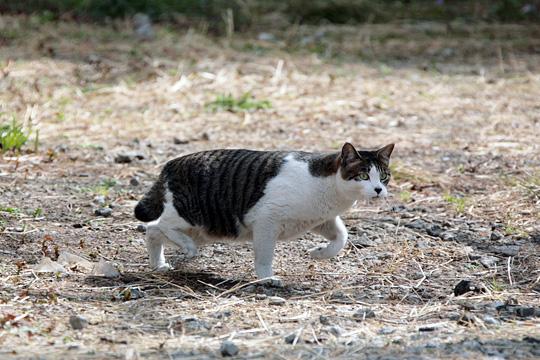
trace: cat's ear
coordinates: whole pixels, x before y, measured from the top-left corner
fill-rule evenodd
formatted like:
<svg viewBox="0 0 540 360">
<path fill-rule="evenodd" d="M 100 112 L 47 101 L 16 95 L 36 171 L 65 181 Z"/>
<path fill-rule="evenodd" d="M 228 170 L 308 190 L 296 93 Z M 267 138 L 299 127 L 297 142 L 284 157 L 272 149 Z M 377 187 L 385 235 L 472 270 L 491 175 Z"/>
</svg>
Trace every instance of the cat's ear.
<svg viewBox="0 0 540 360">
<path fill-rule="evenodd" d="M 343 145 L 341 153 L 342 164 L 346 164 L 359 159 L 360 157 L 353 145 L 347 142 Z"/>
<path fill-rule="evenodd" d="M 392 143 L 393 144 L 389 144 L 381 148 L 376 151 L 377 155 L 379 158 L 380 159 L 386 163 L 388 163 L 394 148 L 394 144 Z"/>
</svg>

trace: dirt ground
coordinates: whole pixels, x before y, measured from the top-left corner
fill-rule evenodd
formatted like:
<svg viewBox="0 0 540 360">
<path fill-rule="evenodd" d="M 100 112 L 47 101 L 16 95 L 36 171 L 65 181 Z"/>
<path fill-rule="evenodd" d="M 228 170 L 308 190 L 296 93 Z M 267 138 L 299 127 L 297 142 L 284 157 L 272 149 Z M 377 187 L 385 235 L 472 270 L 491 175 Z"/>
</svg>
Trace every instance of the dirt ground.
<svg viewBox="0 0 540 360">
<path fill-rule="evenodd" d="M 156 40 L 142 42 L 133 37 L 128 23 L 100 26 L 42 22 L 34 18 L 0 16 L 0 117 L 3 122 L 15 117 L 40 133 L 37 153 L 30 143 L 22 154 L 4 153 L 0 162 L 0 358 L 127 358 L 219 358 L 226 339 L 238 346 L 238 358 L 492 359 L 539 358 L 540 354 L 540 25 L 400 23 L 385 25 L 307 27 L 299 25 L 280 33 L 235 35 L 231 38 L 213 38 L 195 30 L 176 32 L 165 26 L 156 28 Z M 389 201 L 361 204 L 344 215 L 351 241 L 340 255 L 328 261 L 313 261 L 306 250 L 325 240 L 309 233 L 297 241 L 278 244 L 274 268 L 285 284 L 284 289 L 255 285 L 250 244 L 218 244 L 202 248 L 199 257 L 187 261 L 180 252 L 168 251 L 177 270 L 165 274 L 149 273 L 143 230 L 132 214 L 135 203 L 149 187 L 165 161 L 182 154 L 213 148 L 293 149 L 315 151 L 338 149 L 345 140 L 365 148 L 396 142 Z M 40 273 L 35 266 L 46 256 L 55 260 L 63 252 L 77 254 L 94 263 L 103 260 L 113 264 L 122 274 L 113 278 L 93 275 L 81 266 L 69 266 L 66 273 Z M 207 105 L 223 93 L 240 96 L 248 91 L 257 100 L 271 102 L 271 108 L 246 111 L 211 110 Z M 472 291 L 456 296 L 453 290 L 461 280 L 471 281 Z M 86 318 L 79 331 L 69 323 L 72 315 Z M 105 207 L 113 209 L 111 217 L 95 216 L 95 210 Z"/>
</svg>

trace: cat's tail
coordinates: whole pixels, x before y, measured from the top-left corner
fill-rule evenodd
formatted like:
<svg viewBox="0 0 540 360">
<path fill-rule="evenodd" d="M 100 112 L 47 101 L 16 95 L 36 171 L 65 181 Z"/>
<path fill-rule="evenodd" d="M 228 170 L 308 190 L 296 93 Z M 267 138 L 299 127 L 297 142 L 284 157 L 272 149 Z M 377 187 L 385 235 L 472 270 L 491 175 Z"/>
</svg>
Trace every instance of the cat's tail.
<svg viewBox="0 0 540 360">
<path fill-rule="evenodd" d="M 134 213 L 136 218 L 141 221 L 145 222 L 149 222 L 158 219 L 162 213 L 164 209 L 165 195 L 165 181 L 161 176 L 154 184 L 151 188 L 138 203 L 135 208 Z"/>
</svg>

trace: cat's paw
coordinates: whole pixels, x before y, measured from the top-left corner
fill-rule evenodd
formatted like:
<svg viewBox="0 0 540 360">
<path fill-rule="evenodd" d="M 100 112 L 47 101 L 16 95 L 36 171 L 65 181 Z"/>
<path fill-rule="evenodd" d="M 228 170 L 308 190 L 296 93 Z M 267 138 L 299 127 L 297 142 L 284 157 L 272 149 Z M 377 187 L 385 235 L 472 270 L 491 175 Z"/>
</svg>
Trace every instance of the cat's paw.
<svg viewBox="0 0 540 360">
<path fill-rule="evenodd" d="M 324 246 L 319 246 L 314 248 L 309 251 L 310 255 L 313 259 L 319 259 L 317 260 L 324 259 L 328 259 L 332 257 L 328 252 L 328 249 Z"/>
<path fill-rule="evenodd" d="M 259 284 L 267 286 L 279 288 L 283 288 L 285 286 L 284 285 L 281 279 L 277 277 L 273 276 L 272 277 L 266 278 L 260 281 Z"/>
<path fill-rule="evenodd" d="M 160 272 L 166 272 L 173 269 L 173 267 L 168 263 L 163 263 L 153 268 L 153 271 Z"/>
</svg>

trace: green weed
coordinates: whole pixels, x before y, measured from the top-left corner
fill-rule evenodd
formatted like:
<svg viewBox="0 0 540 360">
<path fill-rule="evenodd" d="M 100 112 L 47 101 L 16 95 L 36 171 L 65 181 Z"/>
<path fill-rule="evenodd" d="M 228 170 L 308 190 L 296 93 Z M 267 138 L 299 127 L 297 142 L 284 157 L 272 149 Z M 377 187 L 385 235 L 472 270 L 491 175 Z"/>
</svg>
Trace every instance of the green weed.
<svg viewBox="0 0 540 360">
<path fill-rule="evenodd" d="M 257 100 L 252 97 L 250 93 L 246 93 L 238 98 L 234 98 L 231 94 L 225 95 L 218 95 L 215 100 L 206 104 L 207 108 L 213 111 L 223 110 L 233 112 L 240 112 L 244 111 L 257 110 L 269 108 L 273 105 L 267 100 Z"/>
<path fill-rule="evenodd" d="M 35 209 L 33 213 L 33 217 L 36 218 L 37 218 L 43 215 L 43 209 L 38 207 L 38 208 Z"/>
<path fill-rule="evenodd" d="M 12 207 L 5 207 L 0 205 L 0 212 L 4 212 L 15 215 L 20 214 L 20 209 Z"/>
<path fill-rule="evenodd" d="M 466 205 L 467 205 L 467 199 L 464 197 L 460 197 L 454 196 L 450 194 L 445 194 L 443 197 L 444 200 L 449 203 L 454 205 L 454 207 L 457 213 L 462 214 L 464 213 Z"/>
<path fill-rule="evenodd" d="M 412 196 L 411 192 L 407 191 L 401 191 L 399 194 L 400 200 L 405 203 L 407 203 L 411 201 L 412 200 Z"/>
<path fill-rule="evenodd" d="M 499 281 L 495 278 L 493 278 L 490 285 L 491 285 L 492 291 L 497 292 L 501 292 L 505 290 L 505 285 Z"/>
<path fill-rule="evenodd" d="M 11 151 L 11 150 L 20 151 L 23 145 L 25 145 L 29 138 L 29 134 L 23 128 L 22 124 L 18 123 L 14 118 L 11 123 L 0 125 L 0 147 L 2 152 Z"/>
</svg>

